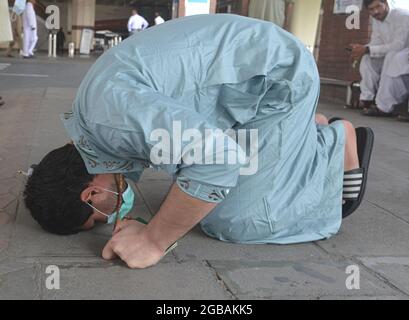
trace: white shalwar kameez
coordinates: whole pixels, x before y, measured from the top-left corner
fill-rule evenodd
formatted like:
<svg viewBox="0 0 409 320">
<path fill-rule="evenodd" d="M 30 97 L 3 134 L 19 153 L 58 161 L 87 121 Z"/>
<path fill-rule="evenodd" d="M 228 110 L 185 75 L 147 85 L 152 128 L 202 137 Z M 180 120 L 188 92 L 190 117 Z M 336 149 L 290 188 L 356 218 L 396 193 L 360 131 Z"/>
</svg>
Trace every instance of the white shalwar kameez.
<svg viewBox="0 0 409 320">
<path fill-rule="evenodd" d="M 384 21 L 380 21 L 373 19 L 373 28 L 371 40 L 369 44 L 370 54 L 363 57 L 361 62 L 360 69 L 362 78 L 361 85 L 361 100 L 371 101 L 375 99 L 378 108 L 382 111 L 388 113 L 392 112 L 394 106 L 403 102 L 409 96 L 409 11 L 402 9 L 391 9 Z"/>
<path fill-rule="evenodd" d="M 38 40 L 37 31 L 37 24 L 35 11 L 32 3 L 28 2 L 26 5 L 26 8 L 23 14 L 24 41 L 23 42 L 23 55 L 26 57 L 33 56 L 34 52 L 33 51 L 36 45 Z"/>
</svg>

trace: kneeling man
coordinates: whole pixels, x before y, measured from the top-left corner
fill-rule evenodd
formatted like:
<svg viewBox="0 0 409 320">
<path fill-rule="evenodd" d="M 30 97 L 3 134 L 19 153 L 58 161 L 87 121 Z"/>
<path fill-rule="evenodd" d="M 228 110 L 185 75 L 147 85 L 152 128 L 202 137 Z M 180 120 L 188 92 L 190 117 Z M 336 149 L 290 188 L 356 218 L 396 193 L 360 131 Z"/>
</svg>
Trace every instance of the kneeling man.
<svg viewBox="0 0 409 320">
<path fill-rule="evenodd" d="M 174 183 L 159 210 L 147 225 L 134 221 L 120 222 L 102 252 L 105 259 L 121 258 L 132 268 L 143 268 L 156 264 L 173 244 L 199 222 L 206 235 L 225 241 L 241 243 L 296 243 L 328 238 L 338 232 L 343 218 L 353 212 L 362 200 L 373 141 L 372 131 L 368 128 L 355 129 L 348 121 L 332 119 L 331 124 L 321 115 L 315 116 L 319 95 L 320 82 L 314 58 L 300 41 L 272 23 L 231 15 L 199 15 L 170 21 L 132 36 L 100 57 L 87 74 L 78 91 L 71 113 L 61 116 L 72 142 L 49 153 L 34 170 L 26 185 L 25 202 L 33 216 L 45 230 L 63 235 L 91 228 L 95 221 L 113 222 L 124 217 L 132 206 L 134 197 L 131 187 L 124 182 L 124 177 L 137 181 L 143 170 L 150 166 L 174 176 Z"/>
</svg>

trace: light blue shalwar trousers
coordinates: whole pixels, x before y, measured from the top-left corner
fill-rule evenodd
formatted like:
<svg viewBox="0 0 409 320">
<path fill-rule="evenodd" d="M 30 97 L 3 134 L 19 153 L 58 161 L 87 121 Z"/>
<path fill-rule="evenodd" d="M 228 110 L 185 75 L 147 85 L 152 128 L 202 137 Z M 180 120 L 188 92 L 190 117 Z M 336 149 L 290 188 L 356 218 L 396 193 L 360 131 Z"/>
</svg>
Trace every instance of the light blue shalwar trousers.
<svg viewBox="0 0 409 320">
<path fill-rule="evenodd" d="M 341 123 L 324 126 L 316 125 L 314 120 L 319 94 L 319 77 L 313 57 L 297 39 L 272 23 L 231 15 L 219 14 L 193 16 L 170 21 L 134 35 L 100 57 L 85 77 L 78 91 L 72 112 L 62 116 L 66 128 L 83 158 L 90 173 L 122 173 L 137 181 L 142 171 L 149 165 L 172 174 L 181 190 L 198 199 L 218 203 L 217 207 L 200 223 L 206 235 L 225 241 L 244 243 L 297 243 L 327 238 L 337 233 L 341 224 L 344 147 L 344 129 Z M 158 129 L 168 130 L 174 143 L 175 120 L 182 131 L 193 128 L 202 133 L 207 129 L 258 130 L 258 171 L 250 175 L 239 175 L 244 163 L 185 163 L 182 156 L 192 148 L 187 142 L 182 142 L 182 153 L 170 149 L 167 155 L 180 160 L 176 163 L 152 163 L 152 151 L 157 141 L 152 138 L 152 132 Z M 231 147 L 236 145 L 234 140 L 224 146 L 218 155 L 235 153 L 241 160 L 247 150 Z M 209 156 L 209 149 L 203 148 L 204 155 Z"/>
</svg>

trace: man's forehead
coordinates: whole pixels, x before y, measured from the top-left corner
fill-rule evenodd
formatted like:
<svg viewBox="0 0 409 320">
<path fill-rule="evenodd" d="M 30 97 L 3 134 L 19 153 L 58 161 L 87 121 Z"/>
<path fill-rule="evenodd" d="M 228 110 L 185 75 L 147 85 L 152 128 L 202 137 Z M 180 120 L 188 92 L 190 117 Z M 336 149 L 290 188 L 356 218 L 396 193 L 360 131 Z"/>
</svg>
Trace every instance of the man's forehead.
<svg viewBox="0 0 409 320">
<path fill-rule="evenodd" d="M 387 4 L 386 3 L 379 0 L 375 0 L 375 1 L 371 3 L 368 7 L 370 10 L 375 8 L 383 4 Z"/>
</svg>

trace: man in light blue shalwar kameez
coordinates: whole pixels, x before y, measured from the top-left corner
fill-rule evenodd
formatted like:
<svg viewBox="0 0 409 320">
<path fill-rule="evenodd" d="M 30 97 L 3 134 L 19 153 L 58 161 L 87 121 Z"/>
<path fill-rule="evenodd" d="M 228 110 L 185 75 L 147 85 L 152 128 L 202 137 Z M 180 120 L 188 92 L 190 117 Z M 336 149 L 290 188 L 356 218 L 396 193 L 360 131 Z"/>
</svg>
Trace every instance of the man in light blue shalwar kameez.
<svg viewBox="0 0 409 320">
<path fill-rule="evenodd" d="M 121 222 L 103 251 L 103 257 L 109 259 L 119 256 L 132 268 L 143 268 L 157 263 L 163 256 L 166 249 L 199 222 L 204 232 L 211 237 L 230 242 L 291 244 L 328 238 L 337 233 L 341 225 L 344 171 L 357 169 L 359 165 L 354 127 L 346 121 L 337 121 L 328 126 L 324 117 L 315 115 L 319 94 L 319 77 L 313 57 L 296 38 L 271 23 L 230 15 L 200 15 L 170 21 L 134 35 L 99 58 L 85 77 L 78 91 L 71 113 L 61 116 L 75 147 L 67 145 L 71 152 L 79 153 L 91 177 L 79 195 L 82 208 L 88 215 L 78 225 L 90 227 L 101 213 L 112 189 L 114 174 L 120 173 L 137 182 L 144 168 L 151 166 L 173 175 L 175 182 L 156 216 L 145 226 L 133 221 Z M 163 152 L 177 163 L 158 163 L 153 149 L 158 142 L 151 135 L 157 129 L 168 130 L 173 144 L 177 140 L 175 122 L 181 131 L 196 129 L 207 139 L 205 129 L 230 129 L 234 132 L 257 130 L 257 170 L 251 174 L 239 174 L 250 162 L 222 163 L 187 163 L 183 157 L 192 150 L 192 141 L 183 141 L 180 153 L 171 148 Z M 217 151 L 203 147 L 203 157 L 233 155 L 241 160 L 249 153 L 230 136 L 223 133 L 226 143 Z M 51 230 L 39 215 L 32 214 L 46 229 Z M 59 166 L 69 166 L 70 160 L 63 158 Z M 122 203 L 128 202 L 123 196 Z"/>
</svg>

